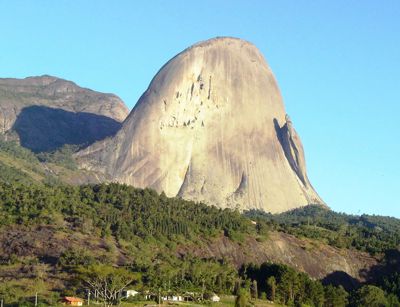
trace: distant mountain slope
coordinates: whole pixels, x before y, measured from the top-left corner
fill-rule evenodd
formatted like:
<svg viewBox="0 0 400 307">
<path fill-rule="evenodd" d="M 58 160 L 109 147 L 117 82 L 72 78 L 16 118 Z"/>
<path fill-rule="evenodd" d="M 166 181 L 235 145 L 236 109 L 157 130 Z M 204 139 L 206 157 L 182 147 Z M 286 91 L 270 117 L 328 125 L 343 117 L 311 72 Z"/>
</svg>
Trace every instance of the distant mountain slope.
<svg viewBox="0 0 400 307">
<path fill-rule="evenodd" d="M 129 111 L 121 99 L 114 95 L 101 93 L 80 87 L 73 82 L 50 76 L 42 76 L 38 77 L 30 77 L 23 79 L 14 79 L 8 78 L 0 79 L 0 133 L 9 137 L 13 134 L 17 136 L 23 146 L 37 152 L 54 150 L 66 144 L 87 145 L 116 133 L 121 126 L 121 122 L 125 119 Z"/>
<path fill-rule="evenodd" d="M 26 148 L 21 147 L 16 141 L 5 141 L 0 138 L 0 182 L 13 183 L 15 182 L 27 184 L 42 184 L 47 183 L 52 184 L 57 183 L 76 184 L 95 183 L 106 182 L 107 178 L 100 174 L 77 169 L 72 156 L 75 147 L 65 146 L 58 150 L 53 152 L 36 154 Z"/>
</svg>

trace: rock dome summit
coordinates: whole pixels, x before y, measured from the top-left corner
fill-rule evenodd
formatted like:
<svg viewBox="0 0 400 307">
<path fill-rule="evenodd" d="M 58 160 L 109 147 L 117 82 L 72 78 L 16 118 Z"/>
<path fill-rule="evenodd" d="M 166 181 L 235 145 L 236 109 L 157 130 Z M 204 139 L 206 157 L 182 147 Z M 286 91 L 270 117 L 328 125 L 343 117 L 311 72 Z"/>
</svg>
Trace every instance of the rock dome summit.
<svg viewBox="0 0 400 307">
<path fill-rule="evenodd" d="M 160 69 L 125 121 L 117 134 L 113 137 L 96 143 L 80 152 L 76 156 L 82 168 L 106 173 L 111 180 L 143 188 L 150 187 L 171 197 L 176 196 L 217 206 L 222 208 L 255 209 L 276 213 L 311 204 L 324 204 L 310 183 L 307 177 L 303 147 L 290 119 L 286 114 L 282 98 L 277 83 L 271 70 L 260 51 L 252 44 L 240 39 L 223 37 L 209 40 L 194 45 L 175 56 Z"/>
</svg>

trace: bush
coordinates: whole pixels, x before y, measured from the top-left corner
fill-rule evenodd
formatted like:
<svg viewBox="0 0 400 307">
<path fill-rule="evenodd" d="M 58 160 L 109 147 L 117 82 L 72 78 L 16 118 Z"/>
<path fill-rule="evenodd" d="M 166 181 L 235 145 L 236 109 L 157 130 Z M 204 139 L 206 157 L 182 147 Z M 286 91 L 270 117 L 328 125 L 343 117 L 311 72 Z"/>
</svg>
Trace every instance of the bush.
<svg viewBox="0 0 400 307">
<path fill-rule="evenodd" d="M 88 266 L 96 263 L 95 259 L 89 252 L 84 249 L 67 249 L 67 250 L 63 252 L 60 256 L 58 260 L 58 265 L 66 267 L 71 266 L 69 267 L 80 266 Z"/>
</svg>

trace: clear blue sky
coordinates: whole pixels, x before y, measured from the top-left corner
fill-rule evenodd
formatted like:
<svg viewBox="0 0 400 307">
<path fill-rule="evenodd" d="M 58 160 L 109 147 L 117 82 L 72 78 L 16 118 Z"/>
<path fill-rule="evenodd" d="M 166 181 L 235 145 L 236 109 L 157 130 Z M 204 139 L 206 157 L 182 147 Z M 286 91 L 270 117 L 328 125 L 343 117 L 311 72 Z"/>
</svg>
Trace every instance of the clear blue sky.
<svg viewBox="0 0 400 307">
<path fill-rule="evenodd" d="M 0 77 L 21 77 L 48 74 L 72 80 L 82 86 L 119 95 L 131 109 L 159 68 L 174 55 L 195 42 L 217 36 L 235 36 L 251 41 L 261 50 L 275 73 L 289 113 L 305 147 L 309 176 L 316 189 L 332 209 L 351 213 L 370 213 L 400 217 L 400 140 L 400 1 L 266 1 L 210 1 L 111 1 L 89 0 L 81 1 L 40 1 L 0 0 Z"/>
</svg>

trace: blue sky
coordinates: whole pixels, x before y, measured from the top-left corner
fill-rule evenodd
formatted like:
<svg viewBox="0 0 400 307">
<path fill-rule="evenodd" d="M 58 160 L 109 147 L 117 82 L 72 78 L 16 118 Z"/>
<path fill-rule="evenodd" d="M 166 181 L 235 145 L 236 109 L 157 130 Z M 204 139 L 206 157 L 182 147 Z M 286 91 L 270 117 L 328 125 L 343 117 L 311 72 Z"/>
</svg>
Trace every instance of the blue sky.
<svg viewBox="0 0 400 307">
<path fill-rule="evenodd" d="M 84 87 L 118 94 L 131 109 L 159 68 L 170 58 L 195 42 L 217 36 L 235 36 L 251 41 L 262 51 L 276 76 L 289 113 L 305 147 L 309 176 L 315 188 L 332 209 L 351 213 L 368 213 L 400 217 L 400 168 L 399 164 L 400 150 L 399 132 L 400 96 L 400 1 L 304 1 L 300 0 L 286 1 L 210 1 L 105 1 L 97 0 L 75 1 L 44 1 L 0 0 L 0 77 L 21 77 L 48 74 L 72 80 Z"/>
</svg>

